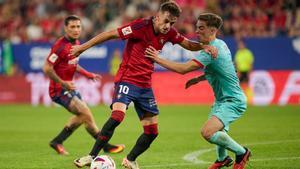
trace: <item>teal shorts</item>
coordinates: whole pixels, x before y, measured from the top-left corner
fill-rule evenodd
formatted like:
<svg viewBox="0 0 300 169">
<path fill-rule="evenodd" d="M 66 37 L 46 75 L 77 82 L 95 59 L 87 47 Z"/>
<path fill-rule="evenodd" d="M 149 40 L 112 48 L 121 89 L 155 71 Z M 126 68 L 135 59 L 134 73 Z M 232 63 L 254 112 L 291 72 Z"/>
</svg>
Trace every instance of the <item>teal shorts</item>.
<svg viewBox="0 0 300 169">
<path fill-rule="evenodd" d="M 245 111 L 247 106 L 246 103 L 228 102 L 215 102 L 213 106 L 209 115 L 209 118 L 211 118 L 211 116 L 216 116 L 224 125 L 224 130 L 229 131 L 229 125 L 240 117 L 242 116 Z"/>
</svg>

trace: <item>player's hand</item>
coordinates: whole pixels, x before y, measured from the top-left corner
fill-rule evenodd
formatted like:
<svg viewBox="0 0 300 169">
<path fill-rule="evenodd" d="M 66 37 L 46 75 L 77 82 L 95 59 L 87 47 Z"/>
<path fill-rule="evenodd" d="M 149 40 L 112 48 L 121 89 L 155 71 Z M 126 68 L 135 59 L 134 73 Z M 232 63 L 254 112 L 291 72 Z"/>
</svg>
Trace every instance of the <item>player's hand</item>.
<svg viewBox="0 0 300 169">
<path fill-rule="evenodd" d="M 81 45 L 75 45 L 71 47 L 70 51 L 70 55 L 77 56 L 78 56 L 83 52 L 82 47 Z"/>
<path fill-rule="evenodd" d="M 158 53 L 159 55 L 159 51 L 154 48 L 155 47 L 150 46 L 146 48 L 145 52 L 145 56 L 153 60 L 154 62 L 158 57 L 159 59 Z"/>
<path fill-rule="evenodd" d="M 216 47 L 208 45 L 204 45 L 203 48 L 204 52 L 208 53 L 209 54 L 214 58 L 212 59 L 216 59 L 218 55 L 218 51 Z"/>
<path fill-rule="evenodd" d="M 187 81 L 185 85 L 185 89 L 188 89 L 189 87 L 198 83 L 201 81 L 202 81 L 206 80 L 205 75 L 201 75 L 201 76 L 194 78 L 191 79 Z"/>
<path fill-rule="evenodd" d="M 71 81 L 63 81 L 62 83 L 62 87 L 66 90 L 71 91 L 76 89 L 75 84 Z"/>
<path fill-rule="evenodd" d="M 100 81 L 102 78 L 102 76 L 98 74 L 90 73 L 93 75 L 91 77 L 87 77 L 90 79 L 94 81 Z"/>
</svg>

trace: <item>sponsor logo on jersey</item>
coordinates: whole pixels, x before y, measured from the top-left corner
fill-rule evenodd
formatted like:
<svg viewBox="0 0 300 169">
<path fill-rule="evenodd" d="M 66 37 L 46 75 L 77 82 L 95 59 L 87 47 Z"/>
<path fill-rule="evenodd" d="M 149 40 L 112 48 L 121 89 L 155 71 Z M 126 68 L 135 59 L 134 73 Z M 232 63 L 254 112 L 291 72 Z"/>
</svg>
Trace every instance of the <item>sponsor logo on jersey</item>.
<svg viewBox="0 0 300 169">
<path fill-rule="evenodd" d="M 51 63 L 55 63 L 55 62 L 58 58 L 58 56 L 54 53 L 53 53 L 49 56 L 49 60 Z"/>
<path fill-rule="evenodd" d="M 125 36 L 132 33 L 132 30 L 130 26 L 128 26 L 126 27 L 121 30 L 124 36 Z"/>
</svg>

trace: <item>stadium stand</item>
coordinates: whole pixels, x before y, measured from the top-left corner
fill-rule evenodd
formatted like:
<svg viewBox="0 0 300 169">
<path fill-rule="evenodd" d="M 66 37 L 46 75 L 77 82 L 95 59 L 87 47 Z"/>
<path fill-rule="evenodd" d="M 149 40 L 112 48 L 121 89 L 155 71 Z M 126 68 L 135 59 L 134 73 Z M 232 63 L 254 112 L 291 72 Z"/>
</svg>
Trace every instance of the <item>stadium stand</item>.
<svg viewBox="0 0 300 169">
<path fill-rule="evenodd" d="M 92 0 L 88 1 L 80 0 L 73 0 L 69 1 L 63 0 L 40 0 L 24 1 L 18 0 L 14 1 L 4 0 L 0 2 L 0 26 L 1 30 L 0 35 L 0 40 L 9 39 L 12 43 L 31 42 L 53 42 L 62 32 L 61 26 L 63 22 L 64 17 L 69 14 L 75 14 L 81 17 L 85 30 L 81 40 L 86 40 L 98 33 L 113 27 L 117 27 L 134 19 L 139 17 L 150 16 L 162 1 L 158 0 L 126 0 L 122 1 L 116 0 Z M 300 35 L 300 2 L 296 0 L 208 0 L 176 0 L 182 8 L 183 12 L 179 21 L 175 26 L 188 37 L 194 37 L 194 27 L 196 16 L 202 12 L 213 12 L 222 16 L 225 20 L 222 33 L 224 36 L 233 35 L 236 37 L 263 37 L 286 36 L 295 37 Z"/>
</svg>

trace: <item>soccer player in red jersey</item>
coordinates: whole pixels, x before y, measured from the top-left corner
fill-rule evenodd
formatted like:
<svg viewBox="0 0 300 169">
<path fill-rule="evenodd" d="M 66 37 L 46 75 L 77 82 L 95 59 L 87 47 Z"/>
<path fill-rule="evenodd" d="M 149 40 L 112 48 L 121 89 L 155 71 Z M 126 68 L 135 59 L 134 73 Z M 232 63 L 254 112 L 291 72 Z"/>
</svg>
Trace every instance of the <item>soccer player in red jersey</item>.
<svg viewBox="0 0 300 169">
<path fill-rule="evenodd" d="M 53 46 L 50 53 L 45 62 L 43 69 L 44 73 L 50 78 L 49 94 L 52 100 L 58 104 L 62 105 L 64 107 L 73 114 L 61 132 L 50 142 L 50 146 L 57 151 L 60 155 L 67 155 L 68 153 L 64 148 L 62 143 L 83 123 L 87 131 L 90 135 L 96 139 L 100 131 L 96 125 L 95 121 L 91 112 L 86 103 L 82 99 L 73 82 L 73 77 L 76 71 L 89 79 L 95 80 L 99 80 L 101 78 L 98 74 L 91 73 L 82 68 L 78 63 L 79 58 L 69 54 L 71 49 L 72 45 L 79 45 L 80 43 L 78 39 L 80 36 L 82 28 L 80 19 L 76 16 L 72 15 L 65 18 L 64 25 L 65 35 L 57 40 Z M 115 145 L 105 144 L 104 151 L 114 153 L 120 152 L 124 149 L 124 145 Z"/>
<path fill-rule="evenodd" d="M 162 3 L 159 10 L 155 16 L 148 18 L 138 19 L 128 24 L 117 29 L 101 33 L 87 42 L 81 45 L 72 47 L 71 52 L 72 55 L 78 55 L 89 48 L 95 45 L 111 39 L 115 39 L 120 38 L 127 41 L 126 47 L 123 53 L 123 58 L 116 76 L 115 77 L 115 89 L 111 107 L 112 113 L 110 117 L 103 127 L 99 136 L 91 151 L 87 156 L 74 160 L 74 164 L 79 167 L 90 165 L 91 161 L 96 157 L 106 142 L 110 140 L 116 127 L 121 123 L 124 118 L 126 110 L 129 104 L 133 102 L 141 123 L 143 127 L 144 131 L 137 140 L 135 145 L 127 156 L 123 160 L 122 165 L 126 168 L 138 169 L 136 158 L 148 149 L 153 141 L 158 136 L 158 116 L 159 112 L 157 106 L 153 93 L 151 85 L 151 76 L 154 70 L 154 64 L 152 60 L 145 57 L 145 51 L 148 46 L 154 46 L 157 50 L 161 50 L 166 42 L 181 45 L 183 48 L 194 51 L 204 49 L 214 55 L 217 53 L 216 49 L 209 46 L 205 46 L 197 42 L 191 41 L 184 37 L 172 27 L 180 15 L 181 11 L 179 6 L 173 1 Z"/>
</svg>

